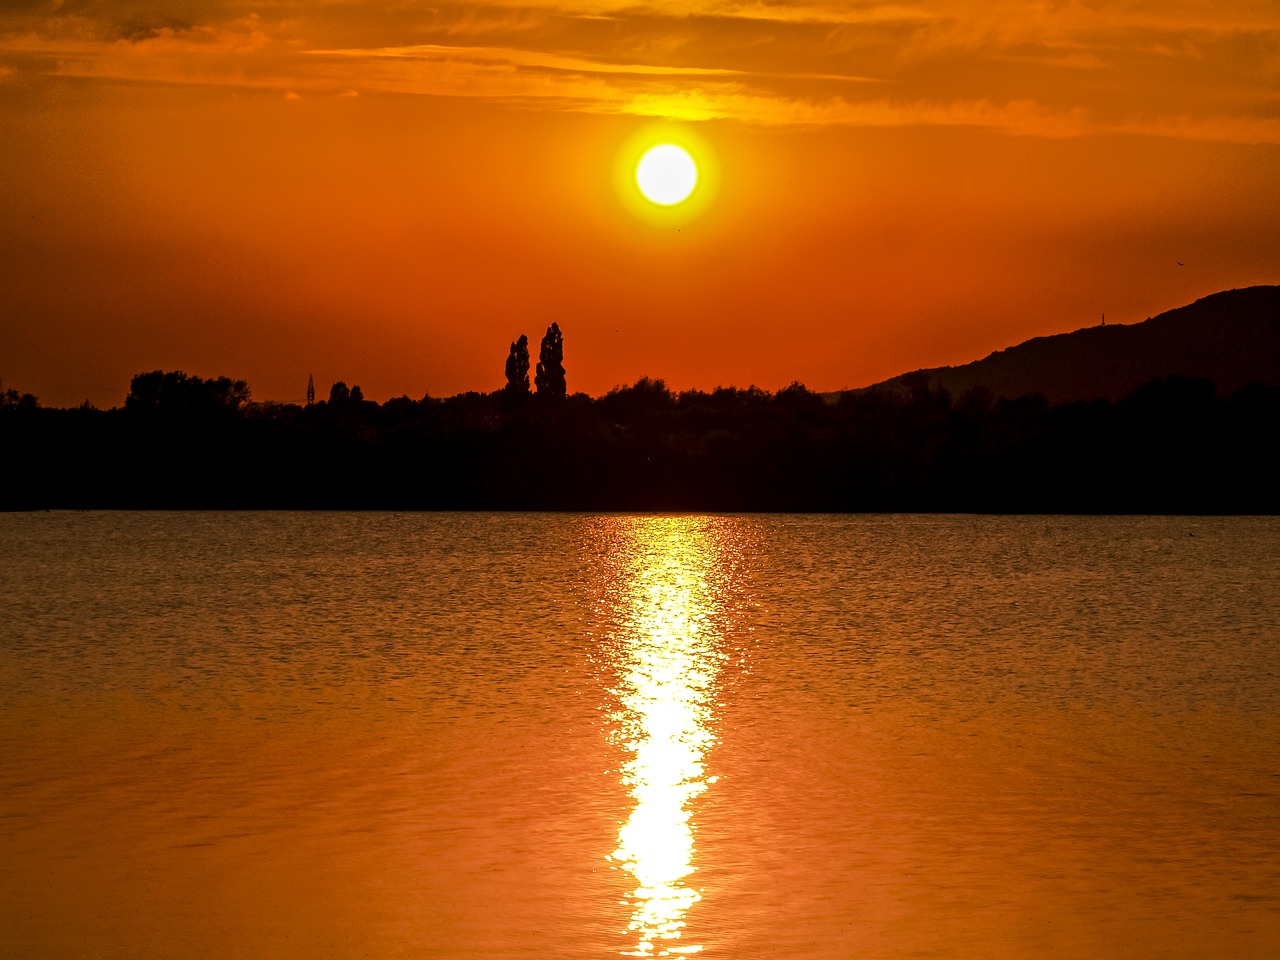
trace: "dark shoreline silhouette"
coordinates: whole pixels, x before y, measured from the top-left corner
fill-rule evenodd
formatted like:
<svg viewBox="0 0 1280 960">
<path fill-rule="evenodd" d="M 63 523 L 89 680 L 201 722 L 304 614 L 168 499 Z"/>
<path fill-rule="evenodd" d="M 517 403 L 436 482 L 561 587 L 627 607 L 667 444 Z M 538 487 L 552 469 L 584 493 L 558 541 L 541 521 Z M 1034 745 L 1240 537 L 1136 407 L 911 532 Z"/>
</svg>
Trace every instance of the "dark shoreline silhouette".
<svg viewBox="0 0 1280 960">
<path fill-rule="evenodd" d="M 1280 488 L 1270 463 L 1280 435 L 1280 388 L 1258 383 L 1222 397 L 1208 380 L 1173 377 L 1148 384 L 1120 402 L 1097 400 L 1052 405 L 1039 396 L 995 400 L 980 387 L 957 399 L 919 377 L 903 390 L 848 393 L 832 404 L 798 384 L 773 394 L 755 389 L 672 394 L 661 382 L 647 379 L 594 400 L 579 393 L 551 403 L 530 395 L 515 403 L 505 392 L 377 403 L 350 396 L 308 406 L 237 403 L 54 409 L 16 403 L 0 408 L 0 508 L 337 509 L 797 512 L 1195 513 L 1280 513 Z"/>
<path fill-rule="evenodd" d="M 965 367 L 908 374 L 872 388 L 823 397 L 796 383 L 773 394 L 755 388 L 671 393 L 661 380 L 644 379 L 598 398 L 566 391 L 562 332 L 553 324 L 541 342 L 536 394 L 530 390 L 528 340 L 523 335 L 509 347 L 505 387 L 492 393 L 369 402 L 358 386 L 334 383 L 327 399 L 313 404 L 254 404 L 246 382 L 159 371 L 136 375 L 122 409 L 44 408 L 31 396 L 0 389 L 0 508 L 547 510 L 584 511 L 1280 514 L 1280 487 L 1271 464 L 1280 438 L 1280 363 L 1266 351 L 1280 331 L 1280 286 L 1222 293 L 1132 327 L 1102 327 L 1029 342 Z M 1231 389 L 1219 390 L 1209 378 L 1184 375 L 1197 344 L 1220 330 L 1252 330 L 1230 350 L 1220 344 L 1200 368 L 1226 371 Z M 1132 343 L 1155 343 L 1154 353 L 1131 352 L 1098 370 L 1083 362 L 1117 329 Z M 1011 394 L 1006 388 L 1041 374 L 1058 394 L 1092 396 L 1053 403 L 1041 393 Z M 1154 368 L 1169 372 L 1117 397 L 1115 384 Z M 946 389 L 947 380 L 971 383 L 961 394 Z M 1264 375 L 1258 382 L 1240 384 L 1241 371 Z M 1031 357 L 1020 373 L 1011 358 Z M 973 377 L 993 370 L 991 385 Z"/>
</svg>

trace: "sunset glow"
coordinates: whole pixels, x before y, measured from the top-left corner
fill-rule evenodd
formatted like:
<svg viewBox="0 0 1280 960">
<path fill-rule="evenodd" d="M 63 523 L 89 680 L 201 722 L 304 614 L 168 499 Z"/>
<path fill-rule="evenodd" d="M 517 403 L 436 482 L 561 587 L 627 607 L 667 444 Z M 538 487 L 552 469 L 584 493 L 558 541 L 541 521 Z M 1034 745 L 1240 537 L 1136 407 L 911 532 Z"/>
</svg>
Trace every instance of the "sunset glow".
<svg viewBox="0 0 1280 960">
<path fill-rule="evenodd" d="M 0 11 L 0 289 L 0 379 L 53 405 L 120 404 L 133 374 L 159 368 L 247 379 L 257 399 L 300 400 L 310 374 L 323 397 L 333 382 L 359 383 L 370 400 L 497 390 L 508 343 L 560 322 L 569 388 L 596 396 L 648 374 L 679 390 L 802 382 L 815 391 L 862 386 L 918 367 L 963 363 L 1029 338 L 1098 323 L 1132 323 L 1215 291 L 1280 280 L 1280 119 L 1276 114 L 1280 17 L 1273 6 L 1237 0 L 1079 6 L 932 0 L 917 4 L 641 2 L 358 5 L 191 0 L 170 14 L 121 0 L 82 5 L 33 0 Z M 667 142 L 688 152 L 698 185 L 682 202 L 645 200 L 635 180 L 643 151 Z"/>
</svg>

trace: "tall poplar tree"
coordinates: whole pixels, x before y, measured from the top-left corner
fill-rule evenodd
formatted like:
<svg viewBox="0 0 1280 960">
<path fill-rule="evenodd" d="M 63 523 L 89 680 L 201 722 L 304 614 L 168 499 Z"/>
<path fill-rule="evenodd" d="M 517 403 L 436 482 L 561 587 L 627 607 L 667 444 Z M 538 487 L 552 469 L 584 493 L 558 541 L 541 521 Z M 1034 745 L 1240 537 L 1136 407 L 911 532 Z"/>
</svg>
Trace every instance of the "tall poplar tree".
<svg viewBox="0 0 1280 960">
<path fill-rule="evenodd" d="M 552 322 L 541 342 L 539 362 L 537 366 L 535 378 L 538 396 L 545 399 L 554 400 L 563 399 L 567 394 L 565 370 L 563 364 L 563 338 L 557 323 Z"/>
<path fill-rule="evenodd" d="M 510 351 L 505 365 L 506 380 L 505 393 L 511 397 L 524 396 L 530 394 L 530 382 L 529 377 L 530 361 L 527 335 L 521 334 L 518 340 L 510 345 Z"/>
</svg>

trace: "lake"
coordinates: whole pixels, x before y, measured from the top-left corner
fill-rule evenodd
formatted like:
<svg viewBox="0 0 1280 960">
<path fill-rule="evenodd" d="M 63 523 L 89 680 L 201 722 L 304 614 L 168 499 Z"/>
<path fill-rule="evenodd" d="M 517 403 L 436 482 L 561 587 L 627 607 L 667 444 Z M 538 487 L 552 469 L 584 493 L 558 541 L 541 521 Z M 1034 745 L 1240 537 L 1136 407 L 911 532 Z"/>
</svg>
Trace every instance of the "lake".
<svg viewBox="0 0 1280 960">
<path fill-rule="evenodd" d="M 808 958 L 1260 958 L 1280 955 L 1280 519 L 874 516 L 656 516 L 520 514 L 64 513 L 0 514 L 0 952 L 5 958 L 598 958 L 624 956 Z"/>
</svg>

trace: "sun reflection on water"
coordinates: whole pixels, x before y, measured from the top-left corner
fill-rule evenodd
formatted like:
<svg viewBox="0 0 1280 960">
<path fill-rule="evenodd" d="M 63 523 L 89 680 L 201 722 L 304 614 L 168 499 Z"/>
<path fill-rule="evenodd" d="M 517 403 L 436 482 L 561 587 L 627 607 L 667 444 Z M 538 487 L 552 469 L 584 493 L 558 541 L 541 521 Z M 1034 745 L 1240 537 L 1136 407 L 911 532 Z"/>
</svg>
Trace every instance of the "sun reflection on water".
<svg viewBox="0 0 1280 960">
<path fill-rule="evenodd" d="M 635 885 L 627 903 L 633 910 L 628 928 L 637 943 L 623 955 L 658 956 L 694 954 L 703 947 L 685 941 L 686 914 L 702 897 L 691 879 L 696 870 L 693 802 L 716 779 L 706 773 L 705 757 L 715 738 L 710 727 L 719 657 L 712 617 L 717 600 L 714 582 L 715 541 L 702 521 L 678 518 L 647 518 L 624 520 L 626 569 L 621 571 L 625 624 L 616 652 L 620 709 L 615 718 L 628 757 L 620 773 L 634 803 L 630 816 L 621 827 L 612 860 L 634 876 Z"/>
</svg>

